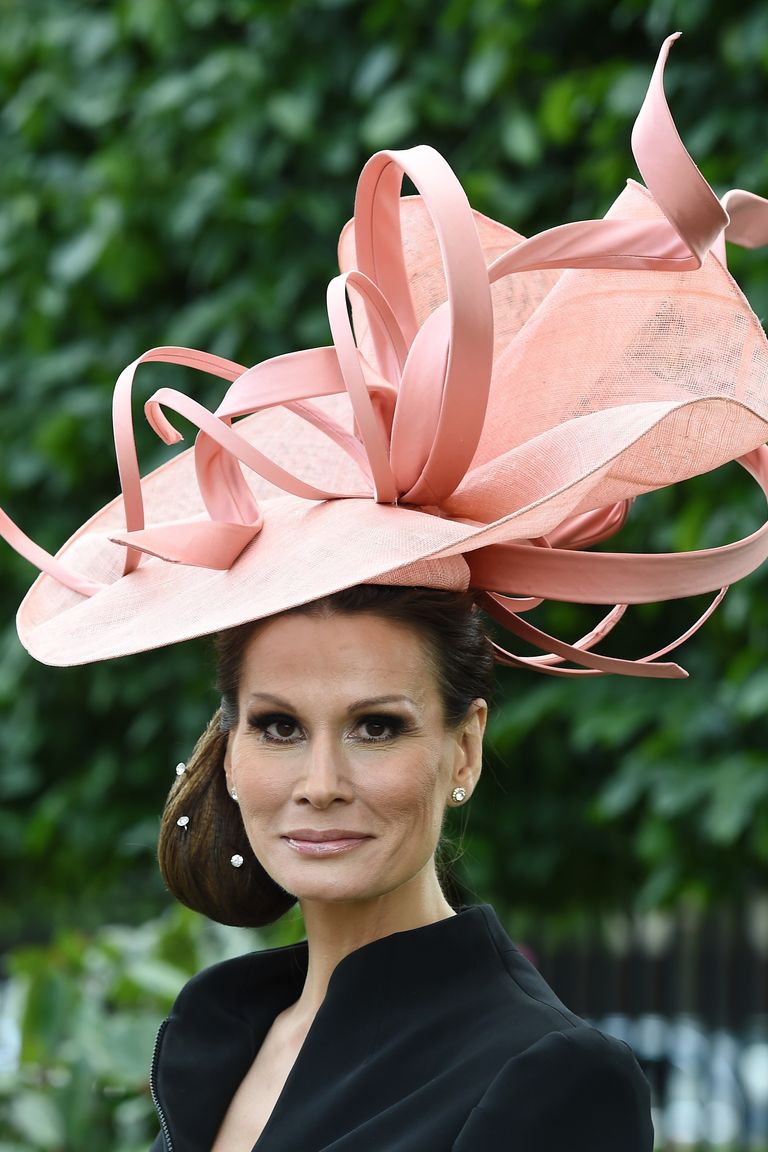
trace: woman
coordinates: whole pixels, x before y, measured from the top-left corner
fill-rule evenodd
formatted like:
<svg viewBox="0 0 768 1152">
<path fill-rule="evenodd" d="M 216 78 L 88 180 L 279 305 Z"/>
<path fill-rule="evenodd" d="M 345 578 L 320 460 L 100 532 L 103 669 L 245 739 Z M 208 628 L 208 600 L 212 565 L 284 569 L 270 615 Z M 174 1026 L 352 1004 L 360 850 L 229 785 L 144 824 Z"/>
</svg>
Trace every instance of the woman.
<svg viewBox="0 0 768 1152">
<path fill-rule="evenodd" d="M 248 1152 L 254 1149 L 476 1150 L 510 1146 L 556 1152 L 566 1135 L 572 1152 L 650 1152 L 653 1142 L 647 1085 L 628 1048 L 585 1025 L 566 1009 L 509 940 L 490 907 L 454 911 L 442 893 L 435 860 L 445 809 L 468 801 L 478 782 L 493 656 L 471 598 L 461 593 L 369 586 L 350 590 L 223 636 L 220 646 L 221 711 L 172 791 L 163 819 L 159 862 L 174 895 L 216 920 L 255 925 L 271 921 L 298 897 L 306 924 L 307 944 L 236 959 L 201 974 L 184 990 L 160 1036 L 153 1069 L 153 1093 L 163 1127 L 154 1152 L 176 1149 Z"/>
<path fill-rule="evenodd" d="M 645 1087 L 627 1050 L 576 1020 L 521 958 L 488 908 L 453 912 L 440 892 L 434 860 L 444 808 L 467 800 L 479 777 L 489 658 L 551 674 L 685 676 L 661 651 L 631 661 L 594 650 L 630 604 L 718 590 L 753 569 L 768 555 L 768 525 L 735 545 L 678 555 L 642 556 L 584 550 L 619 530 L 636 496 L 737 459 L 768 493 L 768 342 L 724 265 L 725 238 L 752 246 L 768 233 L 766 203 L 739 191 L 728 196 L 730 217 L 682 147 L 663 97 L 663 66 L 672 40 L 665 43 L 632 138 L 647 188 L 630 183 L 605 219 L 565 225 L 528 239 L 472 211 L 447 162 L 429 148 L 378 154 L 364 167 L 327 300 L 333 346 L 285 355 L 251 368 L 190 349 L 153 348 L 123 372 L 114 391 L 114 435 L 123 495 L 85 524 L 53 558 L 1 514 L 5 539 L 43 570 L 16 617 L 19 635 L 33 656 L 54 666 L 107 659 L 211 633 L 221 634 L 222 708 L 178 780 L 162 824 L 161 862 L 170 887 L 187 903 L 231 923 L 267 923 L 298 897 L 307 920 L 308 946 L 248 957 L 203 974 L 184 989 L 159 1041 L 153 1077 L 163 1128 L 154 1149 L 274 1150 L 567 1148 L 587 1152 L 651 1148 Z M 145 406 L 149 422 L 168 444 L 180 439 L 165 413 L 176 411 L 201 429 L 194 448 L 142 479 L 133 442 L 130 394 L 136 366 L 151 359 L 212 372 L 231 384 L 215 414 L 179 391 L 161 388 Z M 616 607 L 575 644 L 545 634 L 524 616 L 545 598 Z M 481 636 L 477 607 L 544 654 L 518 655 Z M 420 195 L 399 199 L 404 173 Z"/>
</svg>

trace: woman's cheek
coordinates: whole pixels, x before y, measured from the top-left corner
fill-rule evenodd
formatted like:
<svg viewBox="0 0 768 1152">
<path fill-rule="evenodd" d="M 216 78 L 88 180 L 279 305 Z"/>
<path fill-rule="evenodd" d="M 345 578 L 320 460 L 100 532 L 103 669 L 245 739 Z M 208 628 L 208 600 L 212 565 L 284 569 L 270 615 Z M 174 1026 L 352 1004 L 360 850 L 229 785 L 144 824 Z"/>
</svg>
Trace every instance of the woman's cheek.
<svg viewBox="0 0 768 1152">
<path fill-rule="evenodd" d="M 413 828 L 425 828 L 442 819 L 442 799 L 441 776 L 433 755 L 426 755 L 415 762 L 400 763 L 387 788 L 383 799 L 390 814 L 399 818 L 404 825 L 409 825 Z"/>
</svg>

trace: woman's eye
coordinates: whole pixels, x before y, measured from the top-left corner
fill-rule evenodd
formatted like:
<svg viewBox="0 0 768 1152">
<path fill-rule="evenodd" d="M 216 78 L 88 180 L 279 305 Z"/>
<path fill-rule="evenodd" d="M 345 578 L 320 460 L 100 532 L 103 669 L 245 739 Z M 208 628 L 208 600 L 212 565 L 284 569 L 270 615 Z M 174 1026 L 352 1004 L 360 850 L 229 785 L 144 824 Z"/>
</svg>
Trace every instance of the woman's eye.
<svg viewBox="0 0 768 1152">
<path fill-rule="evenodd" d="M 279 719 L 272 722 L 268 727 L 268 732 L 270 736 L 283 740 L 289 739 L 295 735 L 296 731 L 296 725 L 292 720 L 286 719 Z"/>
<path fill-rule="evenodd" d="M 250 722 L 252 728 L 261 734 L 266 741 L 276 743 L 284 743 L 293 742 L 300 734 L 300 730 L 295 720 L 287 715 L 271 714 L 252 718 Z"/>
<path fill-rule="evenodd" d="M 358 725 L 358 730 L 363 739 L 372 742 L 391 740 L 404 729 L 403 721 L 399 717 L 387 716 L 369 716 L 361 719 Z"/>
</svg>

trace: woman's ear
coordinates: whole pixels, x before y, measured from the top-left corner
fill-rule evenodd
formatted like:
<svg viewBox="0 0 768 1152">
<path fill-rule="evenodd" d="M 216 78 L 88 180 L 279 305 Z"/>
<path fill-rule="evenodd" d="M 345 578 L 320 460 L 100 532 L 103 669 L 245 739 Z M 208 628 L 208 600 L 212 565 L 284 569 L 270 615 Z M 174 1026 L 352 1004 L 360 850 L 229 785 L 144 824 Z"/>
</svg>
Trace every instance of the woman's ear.
<svg viewBox="0 0 768 1152">
<path fill-rule="evenodd" d="M 231 795 L 236 789 L 232 767 L 231 754 L 231 730 L 227 734 L 224 758 L 224 767 L 226 779 L 227 790 Z"/>
<path fill-rule="evenodd" d="M 486 701 L 478 698 L 471 703 L 466 716 L 461 722 L 456 731 L 456 751 L 451 785 L 451 789 L 460 788 L 464 790 L 466 800 L 471 795 L 480 777 L 483 760 L 483 738 L 487 721 L 488 709 Z"/>
</svg>

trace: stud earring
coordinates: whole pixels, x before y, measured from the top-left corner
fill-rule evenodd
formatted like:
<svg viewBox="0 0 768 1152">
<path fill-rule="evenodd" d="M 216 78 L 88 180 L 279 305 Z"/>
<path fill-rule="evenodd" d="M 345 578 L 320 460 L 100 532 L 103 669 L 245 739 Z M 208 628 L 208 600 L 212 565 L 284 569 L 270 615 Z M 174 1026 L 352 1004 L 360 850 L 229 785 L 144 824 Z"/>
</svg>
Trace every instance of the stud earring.
<svg viewBox="0 0 768 1152">
<path fill-rule="evenodd" d="M 230 795 L 233 801 L 237 803 L 239 802 L 239 800 L 236 788 L 233 787 L 230 791 Z"/>
<path fill-rule="evenodd" d="M 235 868 L 239 868 L 243 865 L 244 861 L 243 855 L 238 854 L 233 854 L 230 860 L 231 865 Z"/>
<path fill-rule="evenodd" d="M 467 791 L 461 786 L 454 788 L 451 794 L 451 799 L 457 804 L 461 804 L 467 799 Z"/>
</svg>

